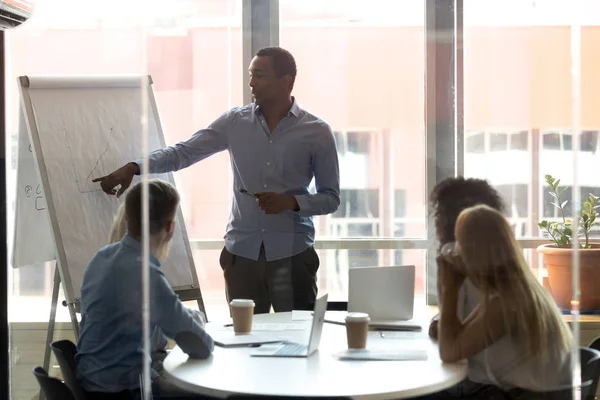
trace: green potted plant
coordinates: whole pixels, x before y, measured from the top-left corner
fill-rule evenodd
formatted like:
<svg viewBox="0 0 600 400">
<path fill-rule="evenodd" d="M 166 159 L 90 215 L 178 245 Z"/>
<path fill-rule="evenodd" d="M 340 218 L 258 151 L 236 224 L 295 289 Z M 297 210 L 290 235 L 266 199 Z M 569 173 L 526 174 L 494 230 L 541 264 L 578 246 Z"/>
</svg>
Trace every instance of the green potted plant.
<svg viewBox="0 0 600 400">
<path fill-rule="evenodd" d="M 554 199 L 552 203 L 560 212 L 562 221 L 551 221 L 543 220 L 537 225 L 552 242 L 551 244 L 541 245 L 536 249 L 542 256 L 548 272 L 548 279 L 551 293 L 560 308 L 564 310 L 570 310 L 572 298 L 572 260 L 573 254 L 572 241 L 574 237 L 579 238 L 580 264 L 580 290 L 579 309 L 583 311 L 600 310 L 600 292 L 598 288 L 600 281 L 600 243 L 591 243 L 590 238 L 590 230 L 597 222 L 598 197 L 590 193 L 584 202 L 578 220 L 578 232 L 572 232 L 572 220 L 566 217 L 564 207 L 569 201 L 562 198 L 567 188 L 560 187 L 560 179 L 556 179 L 549 175 L 545 175 L 545 182 L 550 188 L 550 194 Z"/>
</svg>

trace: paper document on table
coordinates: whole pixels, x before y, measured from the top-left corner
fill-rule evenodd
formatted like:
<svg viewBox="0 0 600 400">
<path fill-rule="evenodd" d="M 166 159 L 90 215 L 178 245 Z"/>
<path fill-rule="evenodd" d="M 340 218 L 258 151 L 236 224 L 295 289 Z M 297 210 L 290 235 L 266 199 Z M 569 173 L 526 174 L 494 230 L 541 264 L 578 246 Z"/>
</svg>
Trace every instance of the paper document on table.
<svg viewBox="0 0 600 400">
<path fill-rule="evenodd" d="M 292 312 L 292 321 L 311 321 L 312 319 L 312 311 L 294 310 Z"/>
<path fill-rule="evenodd" d="M 378 361 L 404 361 L 427 360 L 427 351 L 419 349 L 391 350 L 371 350 L 367 349 L 359 350 L 352 350 L 348 349 L 332 355 L 341 360 L 360 360 L 367 361 L 365 360 Z"/>
<path fill-rule="evenodd" d="M 304 330 L 308 327 L 304 324 L 290 323 L 261 323 L 257 324 L 252 324 L 252 331 L 285 331 L 300 330 Z"/>
<path fill-rule="evenodd" d="M 263 332 L 267 331 L 271 332 L 278 331 L 291 331 L 306 330 L 308 326 L 306 324 L 296 323 L 256 323 L 252 325 L 252 331 L 259 331 Z M 233 324 L 227 324 L 223 325 L 219 324 L 213 324 L 206 330 L 211 331 L 233 331 Z"/>
<path fill-rule="evenodd" d="M 429 337 L 427 333 L 420 331 L 380 331 L 381 338 L 386 339 L 406 339 L 410 340 L 417 339 L 428 339 Z"/>
<path fill-rule="evenodd" d="M 234 332 L 214 331 L 209 333 L 213 339 L 216 345 L 223 347 L 253 346 L 269 343 L 276 343 L 281 342 L 284 340 L 279 338 L 268 335 L 243 334 L 237 335 Z"/>
</svg>

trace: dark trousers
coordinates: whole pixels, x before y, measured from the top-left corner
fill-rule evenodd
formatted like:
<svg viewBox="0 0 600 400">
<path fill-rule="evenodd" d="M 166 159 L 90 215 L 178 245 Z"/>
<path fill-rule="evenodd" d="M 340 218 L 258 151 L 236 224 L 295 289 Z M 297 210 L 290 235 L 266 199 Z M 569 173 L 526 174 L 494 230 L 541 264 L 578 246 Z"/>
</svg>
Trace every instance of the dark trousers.
<svg viewBox="0 0 600 400">
<path fill-rule="evenodd" d="M 317 280 L 316 275 L 320 264 L 318 255 L 312 246 L 306 250 L 292 257 L 270 261 L 266 261 L 264 246 L 261 246 L 258 261 L 235 255 L 223 248 L 220 258 L 220 263 L 223 270 L 226 284 L 227 301 L 238 298 L 255 300 L 255 313 L 269 313 L 272 305 L 276 312 L 311 309 L 316 299 L 317 291 Z"/>
</svg>

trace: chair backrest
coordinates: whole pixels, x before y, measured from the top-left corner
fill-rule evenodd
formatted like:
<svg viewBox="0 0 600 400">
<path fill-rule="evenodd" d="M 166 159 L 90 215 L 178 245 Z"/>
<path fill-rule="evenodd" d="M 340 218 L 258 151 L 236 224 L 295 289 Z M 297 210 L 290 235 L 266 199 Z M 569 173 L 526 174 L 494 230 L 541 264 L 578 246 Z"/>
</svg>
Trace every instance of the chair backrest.
<svg viewBox="0 0 600 400">
<path fill-rule="evenodd" d="M 600 351 L 600 336 L 599 336 L 595 338 L 587 347 L 590 348 Z"/>
<path fill-rule="evenodd" d="M 582 400 L 591 400 L 595 399 L 598 383 L 600 376 L 600 351 L 592 348 L 584 347 L 580 347 L 581 380 L 583 384 L 589 381 L 591 383 L 588 390 L 583 390 L 586 388 L 582 388 Z"/>
<path fill-rule="evenodd" d="M 85 400 L 85 395 L 77 379 L 75 370 L 76 366 L 75 356 L 77 352 L 77 349 L 75 344 L 69 340 L 60 340 L 52 343 L 51 347 L 60 367 L 63 377 L 65 385 L 70 389 L 76 400 Z"/>
<path fill-rule="evenodd" d="M 32 370 L 40 386 L 42 394 L 46 400 L 77 400 L 66 385 L 58 379 L 48 376 L 47 372 L 41 367 L 39 366 Z"/>
</svg>

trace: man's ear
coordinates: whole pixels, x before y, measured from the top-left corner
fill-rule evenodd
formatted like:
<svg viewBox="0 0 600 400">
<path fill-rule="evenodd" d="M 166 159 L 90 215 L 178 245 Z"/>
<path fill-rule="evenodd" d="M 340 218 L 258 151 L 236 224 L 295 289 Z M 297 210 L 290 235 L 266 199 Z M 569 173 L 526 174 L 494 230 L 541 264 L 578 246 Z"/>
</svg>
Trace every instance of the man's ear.
<svg viewBox="0 0 600 400">
<path fill-rule="evenodd" d="M 171 235 L 174 233 L 175 225 L 175 221 L 176 220 L 172 219 L 167 222 L 166 230 L 169 235 Z"/>
<path fill-rule="evenodd" d="M 282 77 L 284 84 L 290 91 L 293 89 L 294 80 L 291 75 L 286 75 Z"/>
</svg>

